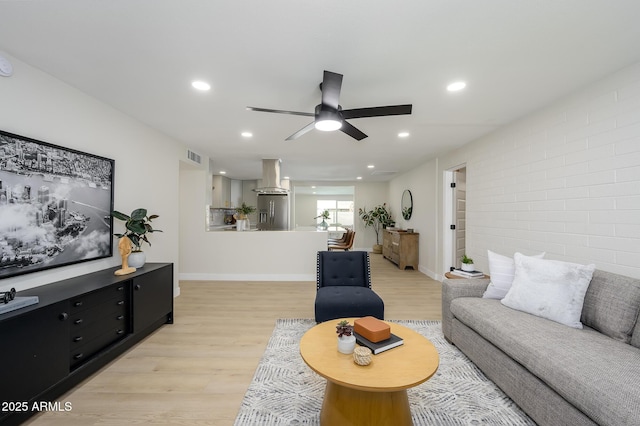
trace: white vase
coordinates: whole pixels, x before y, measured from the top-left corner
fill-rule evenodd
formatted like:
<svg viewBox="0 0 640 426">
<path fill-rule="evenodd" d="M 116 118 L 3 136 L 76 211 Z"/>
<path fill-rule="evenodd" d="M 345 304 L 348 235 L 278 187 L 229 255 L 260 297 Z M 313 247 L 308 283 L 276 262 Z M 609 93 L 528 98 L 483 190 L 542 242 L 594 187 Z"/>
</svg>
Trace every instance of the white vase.
<svg viewBox="0 0 640 426">
<path fill-rule="evenodd" d="M 347 336 L 337 337 L 338 341 L 338 351 L 344 354 L 352 354 L 355 348 L 356 342 L 355 336 L 352 334 L 351 336 Z"/>
<path fill-rule="evenodd" d="M 469 264 L 465 263 L 461 263 L 461 268 L 463 271 L 472 272 L 475 270 L 475 266 L 473 263 Z"/>
<path fill-rule="evenodd" d="M 141 252 L 131 252 L 128 257 L 127 260 L 129 266 L 135 268 L 140 268 L 145 265 L 146 260 L 146 256 L 144 252 L 140 251 Z"/>
<path fill-rule="evenodd" d="M 249 219 L 245 216 L 244 218 L 238 218 L 236 221 L 236 230 L 239 231 L 246 231 L 250 230 L 250 223 Z"/>
</svg>

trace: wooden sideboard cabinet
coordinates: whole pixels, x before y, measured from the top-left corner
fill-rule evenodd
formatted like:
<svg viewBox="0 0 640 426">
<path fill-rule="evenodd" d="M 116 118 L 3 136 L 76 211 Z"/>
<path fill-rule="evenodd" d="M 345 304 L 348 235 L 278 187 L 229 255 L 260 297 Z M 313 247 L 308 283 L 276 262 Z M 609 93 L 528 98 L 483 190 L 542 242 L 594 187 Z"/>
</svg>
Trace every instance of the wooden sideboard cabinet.
<svg viewBox="0 0 640 426">
<path fill-rule="evenodd" d="M 414 270 L 418 270 L 419 253 L 418 249 L 419 233 L 409 233 L 405 231 L 389 230 L 385 229 L 383 233 L 383 256 L 393 262 L 397 264 L 400 269 L 404 270 L 407 266 L 411 266 Z"/>
<path fill-rule="evenodd" d="M 51 402 L 116 358 L 165 323 L 173 323 L 173 263 L 148 263 L 135 272 L 124 276 L 114 276 L 115 267 L 19 292 L 16 296 L 38 296 L 40 303 L 0 315 L 0 363 L 3 367 L 0 383 L 0 425 L 18 425 L 39 411 L 33 407 L 42 402 Z"/>
</svg>

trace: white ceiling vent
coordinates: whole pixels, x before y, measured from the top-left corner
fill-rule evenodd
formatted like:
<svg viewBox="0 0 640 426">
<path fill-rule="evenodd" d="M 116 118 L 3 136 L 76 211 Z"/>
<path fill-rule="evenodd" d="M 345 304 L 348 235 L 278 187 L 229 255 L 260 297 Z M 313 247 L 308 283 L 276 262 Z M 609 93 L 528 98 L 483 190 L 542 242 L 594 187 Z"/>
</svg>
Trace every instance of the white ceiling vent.
<svg viewBox="0 0 640 426">
<path fill-rule="evenodd" d="M 198 164 L 201 164 L 202 159 L 200 155 L 190 150 L 187 150 L 187 158 L 192 161 Z"/>
<path fill-rule="evenodd" d="M 373 171 L 371 174 L 371 175 L 376 176 L 388 176 L 398 173 L 395 171 Z"/>
</svg>

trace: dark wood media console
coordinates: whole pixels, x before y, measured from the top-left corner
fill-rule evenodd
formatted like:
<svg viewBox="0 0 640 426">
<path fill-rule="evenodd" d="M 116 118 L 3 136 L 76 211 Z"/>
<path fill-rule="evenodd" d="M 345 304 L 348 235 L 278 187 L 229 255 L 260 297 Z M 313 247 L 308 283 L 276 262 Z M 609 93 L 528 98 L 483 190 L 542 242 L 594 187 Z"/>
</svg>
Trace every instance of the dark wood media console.
<svg viewBox="0 0 640 426">
<path fill-rule="evenodd" d="M 36 413 L 41 402 L 51 402 L 113 360 L 164 324 L 173 323 L 173 263 L 148 263 L 130 275 L 114 276 L 116 267 L 72 278 L 20 292 L 16 296 L 39 296 L 38 304 L 0 315 L 0 425 L 17 425 Z"/>
</svg>

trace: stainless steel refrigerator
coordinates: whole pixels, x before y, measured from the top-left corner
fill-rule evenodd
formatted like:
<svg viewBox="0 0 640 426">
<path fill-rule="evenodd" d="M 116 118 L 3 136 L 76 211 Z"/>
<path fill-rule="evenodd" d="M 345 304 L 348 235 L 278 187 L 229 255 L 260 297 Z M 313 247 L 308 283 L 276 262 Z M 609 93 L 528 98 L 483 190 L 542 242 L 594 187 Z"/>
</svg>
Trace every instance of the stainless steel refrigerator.
<svg viewBox="0 0 640 426">
<path fill-rule="evenodd" d="M 289 198 L 287 194 L 258 194 L 257 199 L 257 230 L 268 230 L 272 231 L 277 230 L 289 230 Z"/>
</svg>

